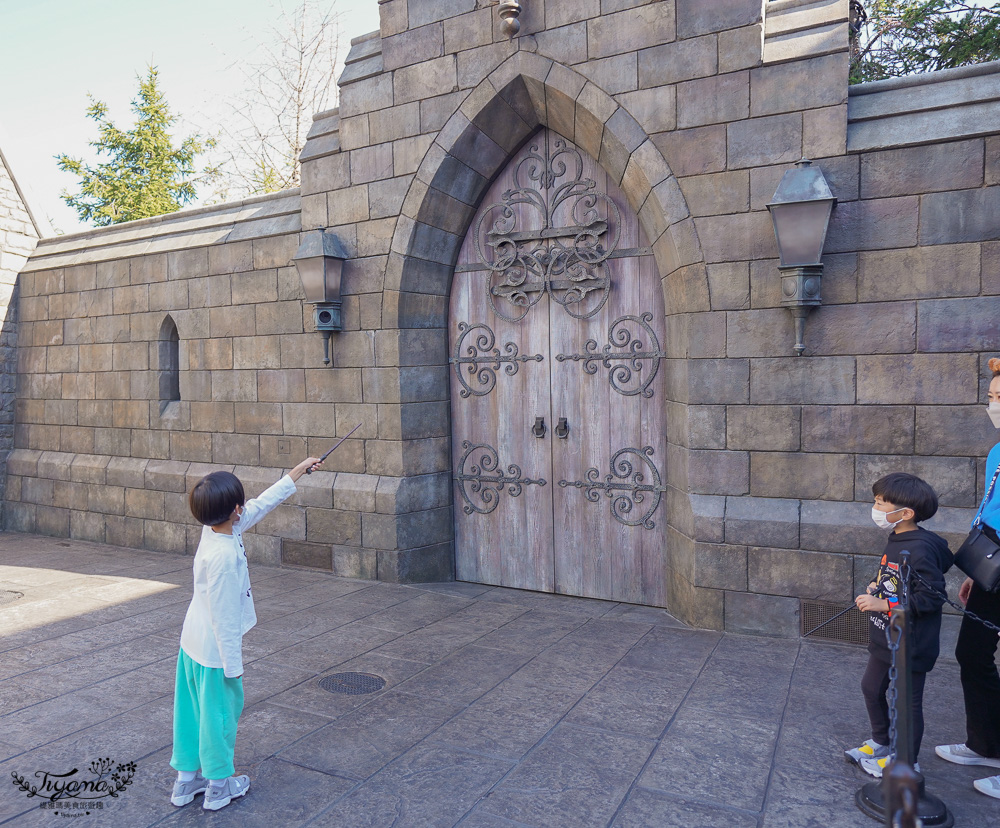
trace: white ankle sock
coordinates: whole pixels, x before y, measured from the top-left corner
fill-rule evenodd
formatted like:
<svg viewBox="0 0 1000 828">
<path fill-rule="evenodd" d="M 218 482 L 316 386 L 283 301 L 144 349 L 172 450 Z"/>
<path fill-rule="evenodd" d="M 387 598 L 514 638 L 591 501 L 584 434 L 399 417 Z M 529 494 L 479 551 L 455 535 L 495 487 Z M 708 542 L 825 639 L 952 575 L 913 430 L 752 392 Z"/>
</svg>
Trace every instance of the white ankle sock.
<svg viewBox="0 0 1000 828">
<path fill-rule="evenodd" d="M 188 782 L 193 781 L 196 777 L 196 772 L 178 771 L 178 780 L 181 782 Z"/>
<path fill-rule="evenodd" d="M 222 787 L 226 782 L 229 777 L 218 780 L 209 780 L 211 786 L 216 787 Z"/>
</svg>

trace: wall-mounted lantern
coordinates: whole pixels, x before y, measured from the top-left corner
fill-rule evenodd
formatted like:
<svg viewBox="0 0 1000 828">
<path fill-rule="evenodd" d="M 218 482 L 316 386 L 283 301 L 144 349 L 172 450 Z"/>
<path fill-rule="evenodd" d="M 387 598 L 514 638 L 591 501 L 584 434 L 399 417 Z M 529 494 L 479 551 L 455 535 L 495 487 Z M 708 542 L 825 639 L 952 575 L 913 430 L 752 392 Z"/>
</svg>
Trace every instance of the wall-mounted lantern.
<svg viewBox="0 0 1000 828">
<path fill-rule="evenodd" d="M 804 158 L 784 173 L 771 203 L 766 206 L 770 212 L 779 251 L 781 280 L 781 305 L 789 308 L 795 322 L 795 353 L 801 356 L 805 348 L 803 341 L 805 318 L 812 309 L 821 304 L 820 286 L 823 269 L 821 258 L 832 210 L 837 201 L 833 195 L 821 170 L 809 160 Z"/>
<path fill-rule="evenodd" d="M 517 0 L 501 0 L 498 5 L 498 14 L 502 21 L 501 26 L 503 33 L 512 38 L 519 33 L 521 27 L 518 18 L 522 11 L 522 4 Z"/>
<path fill-rule="evenodd" d="M 324 341 L 324 365 L 330 365 L 329 348 L 331 332 L 342 331 L 341 281 L 343 265 L 347 255 L 336 236 L 321 229 L 303 232 L 301 243 L 293 259 L 305 294 L 305 301 L 315 305 L 314 316 L 317 331 L 322 333 Z"/>
</svg>

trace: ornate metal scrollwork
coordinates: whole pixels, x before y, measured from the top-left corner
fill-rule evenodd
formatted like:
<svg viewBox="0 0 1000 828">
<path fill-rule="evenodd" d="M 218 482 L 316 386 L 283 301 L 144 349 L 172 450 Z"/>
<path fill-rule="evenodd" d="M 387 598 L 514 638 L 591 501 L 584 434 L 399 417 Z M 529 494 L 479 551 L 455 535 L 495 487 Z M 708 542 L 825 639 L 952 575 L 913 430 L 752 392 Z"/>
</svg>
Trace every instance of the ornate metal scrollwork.
<svg viewBox="0 0 1000 828">
<path fill-rule="evenodd" d="M 513 323 L 522 319 L 545 292 L 576 318 L 588 318 L 597 314 L 607 301 L 612 281 L 604 264 L 617 247 L 621 234 L 620 210 L 608 195 L 597 190 L 595 180 L 583 177 L 583 158 L 579 151 L 563 139 L 555 139 L 551 149 L 547 133 L 544 148 L 539 141 L 530 146 L 529 152 L 517 165 L 513 176 L 519 188 L 504 192 L 500 202 L 486 207 L 474 231 L 479 259 L 490 271 L 486 291 L 491 308 L 500 317 Z M 535 217 L 529 224 L 538 226 L 524 226 L 525 216 Z"/>
<path fill-rule="evenodd" d="M 653 529 L 656 525 L 650 518 L 656 510 L 666 489 L 662 484 L 659 472 L 650 459 L 654 452 L 652 446 L 646 446 L 640 450 L 635 448 L 623 448 L 616 452 L 611 459 L 611 474 L 605 475 L 605 482 L 598 482 L 601 474 L 597 468 L 588 469 L 585 481 L 572 481 L 560 480 L 558 485 L 564 488 L 568 486 L 584 489 L 587 501 L 599 502 L 602 490 L 612 500 L 611 509 L 613 517 L 624 525 Z M 639 459 L 648 469 L 652 479 L 652 484 L 644 484 L 645 476 L 641 469 L 636 469 L 632 461 L 622 455 L 631 455 Z M 628 517 L 635 507 L 644 504 L 648 493 L 652 495 L 651 502 L 637 519 L 632 520 Z"/>
<path fill-rule="evenodd" d="M 522 478 L 520 467 L 514 464 L 508 465 L 506 477 L 500 470 L 499 458 L 496 449 L 491 446 L 483 444 L 474 445 L 468 441 L 463 441 L 462 446 L 465 451 L 460 460 L 456 478 L 459 482 L 459 490 L 465 503 L 462 510 L 467 514 L 489 514 L 497 508 L 500 494 L 506 489 L 508 494 L 513 497 L 519 496 L 526 485 L 546 485 L 546 480 L 540 479 Z M 474 451 L 483 450 L 479 458 L 474 458 L 467 473 L 466 465 Z M 475 504 L 469 494 L 470 492 L 482 501 L 482 506 Z M 467 492 L 466 483 L 470 484 Z"/>
<path fill-rule="evenodd" d="M 449 362 L 455 365 L 456 376 L 463 387 L 459 395 L 464 398 L 471 396 L 487 396 L 496 386 L 496 373 L 504 363 L 504 373 L 511 376 L 517 373 L 519 362 L 543 361 L 543 355 L 519 356 L 517 345 L 511 342 L 504 343 L 502 355 L 500 348 L 495 348 L 495 333 L 485 324 L 470 325 L 462 321 L 458 327 L 460 334 L 454 353 Z M 476 390 L 467 382 L 462 370 L 462 365 L 468 365 L 468 375 L 477 377 L 480 388 Z M 462 356 L 463 343 L 476 329 L 481 331 L 467 347 L 466 356 Z"/>
<path fill-rule="evenodd" d="M 640 317 L 629 315 L 620 317 L 613 322 L 608 331 L 608 344 L 598 353 L 598 342 L 592 339 L 587 341 L 584 354 L 557 354 L 556 360 L 562 362 L 567 360 L 584 361 L 584 371 L 589 374 L 596 374 L 599 362 L 609 369 L 609 381 L 615 391 L 625 396 L 641 395 L 647 398 L 654 396 L 651 387 L 659 368 L 659 360 L 668 356 L 661 348 L 655 333 L 649 323 L 653 317 L 651 313 L 645 312 Z M 648 334 L 651 347 L 646 349 L 641 339 L 635 337 L 625 323 L 636 323 Z M 642 376 L 645 361 L 651 361 L 651 367 L 646 377 Z M 618 360 L 624 361 L 613 365 Z"/>
</svg>

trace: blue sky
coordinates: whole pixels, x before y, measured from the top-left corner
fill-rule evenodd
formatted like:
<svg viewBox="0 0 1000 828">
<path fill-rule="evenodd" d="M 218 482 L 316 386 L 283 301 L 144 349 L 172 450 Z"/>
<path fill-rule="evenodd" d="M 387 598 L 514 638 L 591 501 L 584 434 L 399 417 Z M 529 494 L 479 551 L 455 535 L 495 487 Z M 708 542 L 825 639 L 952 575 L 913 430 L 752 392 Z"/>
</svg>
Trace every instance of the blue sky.
<svg viewBox="0 0 1000 828">
<path fill-rule="evenodd" d="M 174 112 L 184 118 L 176 127 L 177 135 L 211 132 L 227 112 L 224 102 L 244 86 L 243 65 L 260 60 L 255 47 L 279 21 L 281 0 L 173 0 L 169 3 L 128 0 L 0 0 L 0 143 L 38 218 L 47 219 L 64 233 L 87 229 L 58 196 L 63 188 L 73 189 L 78 179 L 57 169 L 55 155 L 89 156 L 88 142 L 96 137 L 96 124 L 85 117 L 88 92 L 109 105 L 111 117 L 121 127 L 132 123 L 129 105 L 137 90 L 136 74 L 144 74 L 147 64 L 158 66 L 161 85 Z M 341 0 L 332 3 L 341 17 L 341 63 L 348 50 L 350 38 L 378 29 L 378 0 Z M 285 8 L 295 9 L 297 0 L 283 0 Z"/>
</svg>

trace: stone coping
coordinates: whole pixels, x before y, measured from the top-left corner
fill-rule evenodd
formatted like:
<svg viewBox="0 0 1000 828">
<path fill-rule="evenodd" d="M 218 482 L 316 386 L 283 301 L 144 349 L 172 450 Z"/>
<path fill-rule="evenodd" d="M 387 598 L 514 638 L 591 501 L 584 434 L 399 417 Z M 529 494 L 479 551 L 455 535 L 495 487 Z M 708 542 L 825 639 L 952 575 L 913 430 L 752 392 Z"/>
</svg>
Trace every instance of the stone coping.
<svg viewBox="0 0 1000 828">
<path fill-rule="evenodd" d="M 849 96 L 853 97 L 872 94 L 892 90 L 923 86 L 929 84 L 940 83 L 956 80 L 1000 73 L 1000 60 L 968 66 L 953 68 L 882 80 L 852 85 L 849 89 Z"/>
<path fill-rule="evenodd" d="M 848 152 L 858 152 L 965 139 L 994 133 L 1000 114 L 1000 60 L 979 65 L 867 83 L 851 87 L 848 100 Z"/>
<path fill-rule="evenodd" d="M 299 187 L 219 205 L 206 206 L 62 236 L 42 239 L 22 272 L 30 272 L 150 253 L 162 252 L 297 232 L 300 227 Z"/>
</svg>

